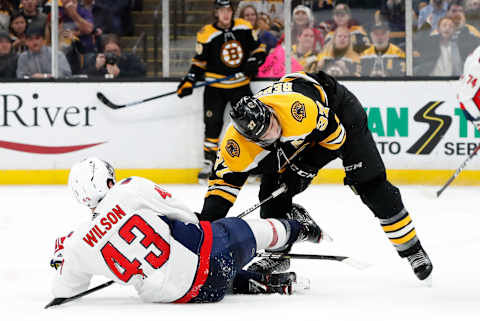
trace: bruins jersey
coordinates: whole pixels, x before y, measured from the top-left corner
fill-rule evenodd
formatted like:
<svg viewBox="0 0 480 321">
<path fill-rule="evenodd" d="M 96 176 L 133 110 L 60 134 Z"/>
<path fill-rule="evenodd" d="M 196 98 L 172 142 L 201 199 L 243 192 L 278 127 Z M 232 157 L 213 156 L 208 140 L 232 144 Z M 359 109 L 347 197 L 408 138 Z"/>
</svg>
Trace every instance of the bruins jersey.
<svg viewBox="0 0 480 321">
<path fill-rule="evenodd" d="M 345 130 L 334 110 L 329 108 L 327 95 L 320 84 L 309 74 L 300 72 L 285 76 L 279 81 L 255 94 L 255 97 L 271 108 L 282 129 L 281 138 L 275 143 L 265 148 L 245 138 L 230 124 L 222 141 L 212 175 L 210 179 L 206 199 L 217 197 L 222 199 L 224 207 L 227 202 L 227 209 L 234 203 L 241 188 L 250 173 L 260 169 L 261 173 L 279 172 L 289 159 L 300 149 L 307 145 L 306 149 L 318 145 L 329 150 L 337 150 L 344 144 L 346 137 Z"/>
<path fill-rule="evenodd" d="M 302 54 L 298 52 L 298 50 L 297 45 L 293 45 L 292 48 L 292 55 L 294 59 L 296 59 L 303 68 L 304 71 L 309 72 L 313 72 L 316 70 L 318 61 L 317 60 L 317 55 L 314 51 L 310 50 Z"/>
<path fill-rule="evenodd" d="M 362 26 L 356 25 L 354 25 L 349 27 L 353 49 L 358 53 L 360 53 L 365 50 L 370 46 L 370 41 L 368 36 L 365 30 Z M 329 31 L 331 32 L 328 32 L 325 38 L 325 44 L 332 40 L 334 35 L 334 31 Z"/>
<path fill-rule="evenodd" d="M 361 67 L 361 76 L 380 76 L 384 77 L 395 76 L 404 76 L 406 71 L 406 60 L 405 52 L 394 44 L 389 44 L 388 48 L 382 53 L 378 53 L 373 45 L 362 53 L 360 57 Z"/>
<path fill-rule="evenodd" d="M 195 79 L 200 79 L 204 74 L 207 81 L 211 81 L 220 78 L 241 72 L 243 65 L 249 57 L 256 56 L 259 62 L 263 62 L 266 55 L 265 45 L 260 43 L 252 31 L 252 26 L 248 21 L 239 18 L 233 20 L 231 28 L 225 29 L 218 28 L 215 24 L 209 24 L 204 26 L 197 34 L 197 42 L 195 48 L 195 55 L 192 59 L 192 65 L 189 72 L 195 75 Z M 219 88 L 235 88 L 246 85 L 250 82 L 249 78 L 245 75 L 225 81 L 209 85 Z"/>
<path fill-rule="evenodd" d="M 337 76 L 360 76 L 360 56 L 356 52 L 350 49 L 342 56 L 335 56 L 333 50 L 325 50 L 317 55 L 317 69 L 324 71 L 329 74 Z"/>
</svg>

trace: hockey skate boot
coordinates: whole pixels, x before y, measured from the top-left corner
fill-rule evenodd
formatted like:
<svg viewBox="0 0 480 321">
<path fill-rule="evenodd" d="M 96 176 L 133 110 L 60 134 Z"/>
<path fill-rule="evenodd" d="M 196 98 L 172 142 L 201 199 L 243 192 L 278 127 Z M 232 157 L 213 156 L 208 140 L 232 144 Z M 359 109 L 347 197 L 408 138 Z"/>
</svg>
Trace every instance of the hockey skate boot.
<svg viewBox="0 0 480 321">
<path fill-rule="evenodd" d="M 211 160 L 207 159 L 205 159 L 203 163 L 203 166 L 200 171 L 198 175 L 198 179 L 200 182 L 204 182 L 207 181 L 212 171 L 213 166 L 213 162 Z"/>
<path fill-rule="evenodd" d="M 302 226 L 297 241 L 307 241 L 315 243 L 319 243 L 320 241 L 325 240 L 332 241 L 331 237 L 320 229 L 320 228 L 309 214 L 307 210 L 303 207 L 297 204 L 292 204 L 292 207 L 290 211 L 287 215 L 288 219 L 295 220 L 299 222 Z"/>
<path fill-rule="evenodd" d="M 249 289 L 250 293 L 276 293 L 290 295 L 294 292 L 294 284 L 296 283 L 297 277 L 295 272 L 286 272 L 288 273 L 283 273 L 265 274 L 261 281 L 258 281 L 253 279 L 249 279 Z"/>
<path fill-rule="evenodd" d="M 431 274 L 433 267 L 432 263 L 427 254 L 421 247 L 417 252 L 407 257 L 408 261 L 412 267 L 413 271 L 419 280 L 424 280 L 428 278 Z"/>
<path fill-rule="evenodd" d="M 271 274 L 275 272 L 283 272 L 287 271 L 290 267 L 290 259 L 281 259 L 267 258 L 263 258 L 251 264 L 247 269 L 248 271 L 253 272 L 258 272 L 264 274 Z"/>
</svg>

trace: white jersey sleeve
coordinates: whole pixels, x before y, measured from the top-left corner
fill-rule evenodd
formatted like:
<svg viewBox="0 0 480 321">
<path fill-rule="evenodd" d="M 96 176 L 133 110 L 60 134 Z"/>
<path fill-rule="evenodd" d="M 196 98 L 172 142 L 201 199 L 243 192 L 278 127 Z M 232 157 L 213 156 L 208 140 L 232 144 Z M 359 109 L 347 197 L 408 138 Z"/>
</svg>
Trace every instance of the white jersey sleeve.
<svg viewBox="0 0 480 321">
<path fill-rule="evenodd" d="M 58 270 L 53 283 L 53 293 L 55 297 L 69 297 L 86 290 L 93 275 L 100 275 L 124 285 L 133 285 L 143 300 L 149 302 L 186 302 L 198 292 L 198 284 L 208 273 L 208 260 L 211 248 L 211 230 L 206 222 L 199 223 L 194 214 L 185 206 L 166 191 L 162 189 L 149 180 L 135 177 L 117 183 L 95 209 L 96 215 L 94 219 L 81 225 L 64 243 L 64 260 L 62 268 Z"/>
<path fill-rule="evenodd" d="M 150 180 L 140 177 L 129 177 L 117 183 L 112 189 L 116 189 L 116 197 L 123 197 L 123 201 L 128 204 L 129 208 L 132 210 L 138 210 L 147 209 L 169 218 L 184 222 L 198 224 L 198 217 L 181 201 L 173 196 L 173 195 Z"/>
<path fill-rule="evenodd" d="M 457 93 L 457 98 L 463 111 L 468 120 L 470 120 L 476 123 L 480 122 L 480 47 L 477 47 L 467 58 L 464 64 L 464 71 L 459 81 L 459 85 Z"/>
</svg>

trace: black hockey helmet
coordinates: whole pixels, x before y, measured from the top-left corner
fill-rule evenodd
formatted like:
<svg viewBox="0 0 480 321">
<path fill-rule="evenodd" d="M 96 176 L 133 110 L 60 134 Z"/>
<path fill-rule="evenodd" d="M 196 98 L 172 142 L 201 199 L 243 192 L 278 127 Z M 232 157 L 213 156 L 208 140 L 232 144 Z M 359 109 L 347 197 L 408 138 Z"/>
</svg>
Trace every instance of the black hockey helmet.
<svg viewBox="0 0 480 321">
<path fill-rule="evenodd" d="M 216 0 L 214 1 L 215 9 L 217 9 L 225 7 L 232 7 L 233 9 L 233 6 L 230 0 Z"/>
<path fill-rule="evenodd" d="M 232 107 L 230 113 L 235 129 L 245 137 L 253 141 L 258 142 L 262 136 L 267 130 L 269 126 L 271 116 L 273 112 L 269 107 L 259 100 L 250 96 L 245 96 Z"/>
</svg>

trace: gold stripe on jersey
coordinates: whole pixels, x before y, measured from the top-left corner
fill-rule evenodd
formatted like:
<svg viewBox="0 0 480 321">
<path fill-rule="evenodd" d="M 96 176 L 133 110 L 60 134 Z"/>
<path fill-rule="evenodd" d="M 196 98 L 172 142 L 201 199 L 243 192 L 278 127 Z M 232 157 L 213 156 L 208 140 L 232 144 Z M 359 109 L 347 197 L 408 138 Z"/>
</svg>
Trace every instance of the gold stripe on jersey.
<svg viewBox="0 0 480 321">
<path fill-rule="evenodd" d="M 213 24 L 208 24 L 203 27 L 197 34 L 197 42 L 202 43 L 200 44 L 205 44 L 209 42 L 214 38 L 219 35 L 223 32 L 219 30 L 214 27 Z"/>
<path fill-rule="evenodd" d="M 236 88 L 249 84 L 250 80 L 249 78 L 244 75 L 241 76 L 237 78 L 234 78 L 220 82 L 211 84 L 209 86 L 217 88 L 221 88 L 225 89 Z M 206 72 L 205 77 L 206 81 L 213 81 L 213 80 L 227 77 L 229 75 L 224 75 L 210 72 Z"/>
<path fill-rule="evenodd" d="M 206 68 L 207 62 L 205 61 L 201 61 L 197 59 L 193 58 L 192 59 L 192 64 L 202 69 L 206 70 Z"/>
<path fill-rule="evenodd" d="M 244 30 L 253 29 L 253 27 L 250 22 L 244 19 L 240 18 L 236 18 L 235 20 L 234 18 L 234 25 L 232 29 L 233 30 Z"/>
<path fill-rule="evenodd" d="M 330 150 L 336 150 L 340 148 L 345 142 L 346 138 L 346 134 L 345 130 L 343 126 L 339 121 L 337 116 L 335 114 L 335 118 L 337 122 L 338 126 L 336 130 L 330 135 L 322 141 L 318 143 L 320 144 L 319 145 Z"/>
<path fill-rule="evenodd" d="M 287 141 L 293 139 L 303 139 L 315 129 L 317 125 L 317 119 L 319 115 L 317 104 L 310 98 L 296 92 L 286 92 L 284 93 L 261 96 L 258 99 L 273 109 L 282 129 L 282 141 Z M 302 110 L 301 115 L 293 109 L 298 108 Z"/>
<path fill-rule="evenodd" d="M 205 198 L 209 197 L 210 196 L 218 196 L 223 198 L 227 200 L 233 204 L 235 201 L 237 197 L 230 194 L 224 191 L 220 190 L 211 190 L 213 191 L 208 191 L 205 196 Z"/>
<path fill-rule="evenodd" d="M 255 53 L 262 52 L 266 52 L 266 48 L 265 44 L 261 43 L 259 47 L 252 51 L 251 55 L 254 55 Z"/>
<path fill-rule="evenodd" d="M 246 139 L 231 125 L 230 125 L 227 130 L 221 144 L 220 153 L 226 166 L 230 171 L 237 172 L 245 172 L 255 167 L 261 159 L 263 159 L 269 152 L 265 150 L 255 143 Z"/>
</svg>

